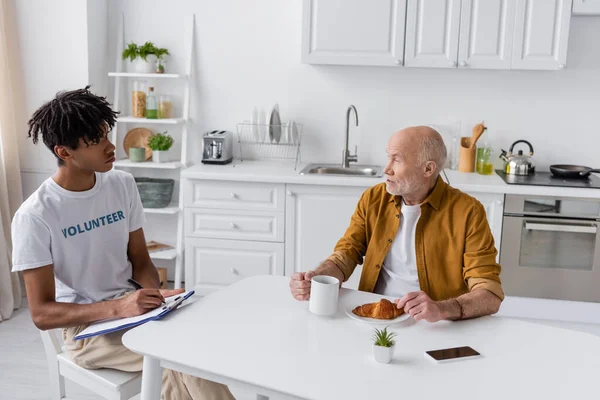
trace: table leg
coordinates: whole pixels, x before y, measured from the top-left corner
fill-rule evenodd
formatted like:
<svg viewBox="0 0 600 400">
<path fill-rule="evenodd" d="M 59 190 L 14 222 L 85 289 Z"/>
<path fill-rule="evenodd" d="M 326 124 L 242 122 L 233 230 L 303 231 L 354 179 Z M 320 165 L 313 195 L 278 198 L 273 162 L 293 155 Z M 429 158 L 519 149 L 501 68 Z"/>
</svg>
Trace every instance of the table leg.
<svg viewBox="0 0 600 400">
<path fill-rule="evenodd" d="M 143 363 L 141 389 L 141 400 L 159 400 L 161 395 L 162 371 L 159 360 L 148 356 L 144 356 Z"/>
</svg>

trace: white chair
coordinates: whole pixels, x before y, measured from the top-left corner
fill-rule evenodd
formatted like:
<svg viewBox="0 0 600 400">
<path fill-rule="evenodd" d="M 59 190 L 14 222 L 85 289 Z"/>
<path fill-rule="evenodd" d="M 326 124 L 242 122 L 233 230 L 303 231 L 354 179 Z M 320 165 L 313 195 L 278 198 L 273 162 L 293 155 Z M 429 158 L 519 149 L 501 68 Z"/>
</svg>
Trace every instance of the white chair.
<svg viewBox="0 0 600 400">
<path fill-rule="evenodd" d="M 90 370 L 79 366 L 70 359 L 68 353 L 62 350 L 61 329 L 55 329 L 44 331 L 40 331 L 44 345 L 49 369 L 51 389 L 51 399 L 56 400 L 66 399 L 64 377 L 109 400 L 124 400 L 138 397 L 141 390 L 141 372 L 125 372 L 112 369 L 104 369 Z"/>
</svg>

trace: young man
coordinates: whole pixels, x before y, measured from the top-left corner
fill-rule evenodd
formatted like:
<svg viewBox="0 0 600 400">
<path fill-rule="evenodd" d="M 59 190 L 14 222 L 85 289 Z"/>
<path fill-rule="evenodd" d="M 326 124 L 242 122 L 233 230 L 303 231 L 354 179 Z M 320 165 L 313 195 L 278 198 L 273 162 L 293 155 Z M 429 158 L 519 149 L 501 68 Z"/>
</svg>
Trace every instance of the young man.
<svg viewBox="0 0 600 400">
<path fill-rule="evenodd" d="M 23 271 L 31 315 L 34 323 L 41 330 L 62 328 L 66 347 L 74 362 L 85 368 L 113 368 L 126 371 L 141 371 L 143 357 L 124 348 L 121 339 L 124 331 L 74 341 L 73 337 L 93 322 L 105 319 L 136 316 L 158 307 L 165 298 L 183 290 L 159 290 L 158 273 L 149 256 L 143 231 L 144 215 L 135 181 L 130 174 L 112 169 L 115 158 L 115 147 L 106 137 L 115 124 L 117 115 L 104 98 L 91 93 L 88 88 L 58 93 L 56 97 L 36 111 L 29 122 L 29 135 L 35 144 L 41 139 L 59 161 L 55 175 L 48 179 L 21 205 L 12 222 L 13 250 L 13 271 Z M 165 369 L 162 384 L 163 399 L 233 399 L 226 386 Z M 130 277 L 144 287 L 136 292 L 128 281 Z"/>
</svg>

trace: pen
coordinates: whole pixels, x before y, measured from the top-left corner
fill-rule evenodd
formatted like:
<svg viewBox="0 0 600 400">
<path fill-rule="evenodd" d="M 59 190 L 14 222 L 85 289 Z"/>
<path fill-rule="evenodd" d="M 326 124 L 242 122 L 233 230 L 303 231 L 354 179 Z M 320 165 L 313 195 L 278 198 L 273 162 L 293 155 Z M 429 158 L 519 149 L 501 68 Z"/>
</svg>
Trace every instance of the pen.
<svg viewBox="0 0 600 400">
<path fill-rule="evenodd" d="M 137 290 L 143 289 L 143 287 L 135 280 L 129 277 L 128 282 Z M 163 301 L 162 300 L 161 305 L 167 304 Z"/>
</svg>

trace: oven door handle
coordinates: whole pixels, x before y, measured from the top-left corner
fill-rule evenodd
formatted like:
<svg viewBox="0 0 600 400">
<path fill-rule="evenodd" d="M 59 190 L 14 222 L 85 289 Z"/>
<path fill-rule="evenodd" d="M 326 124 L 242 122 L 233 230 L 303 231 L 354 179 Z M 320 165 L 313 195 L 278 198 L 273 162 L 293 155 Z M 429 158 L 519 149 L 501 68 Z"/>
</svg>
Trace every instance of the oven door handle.
<svg viewBox="0 0 600 400">
<path fill-rule="evenodd" d="M 525 229 L 529 230 L 544 231 L 566 232 L 577 233 L 583 233 L 596 234 L 598 230 L 598 226 L 582 225 L 551 224 L 530 222 L 525 222 Z"/>
</svg>

